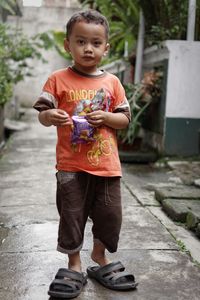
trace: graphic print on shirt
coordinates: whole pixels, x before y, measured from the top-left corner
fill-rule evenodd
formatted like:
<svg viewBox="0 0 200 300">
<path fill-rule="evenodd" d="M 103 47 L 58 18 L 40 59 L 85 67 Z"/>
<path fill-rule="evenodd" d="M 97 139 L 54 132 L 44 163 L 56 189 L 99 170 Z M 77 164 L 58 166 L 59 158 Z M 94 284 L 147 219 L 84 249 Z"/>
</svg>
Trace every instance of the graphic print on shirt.
<svg viewBox="0 0 200 300">
<path fill-rule="evenodd" d="M 95 96 L 91 99 L 81 99 L 78 103 L 74 111 L 74 117 L 72 117 L 74 129 L 72 135 L 72 142 L 74 151 L 77 147 L 74 145 L 79 144 L 79 151 L 82 143 L 83 144 L 91 145 L 91 149 L 87 151 L 87 159 L 90 165 L 94 166 L 98 166 L 100 163 L 102 154 L 107 156 L 111 155 L 114 149 L 114 140 L 111 134 L 108 134 L 109 130 L 103 130 L 103 126 L 96 128 L 89 124 L 85 117 L 88 113 L 99 110 L 108 111 L 110 107 L 111 101 L 111 94 L 103 89 L 101 89 L 96 92 Z"/>
<path fill-rule="evenodd" d="M 98 110 L 109 111 L 109 109 L 111 101 L 111 96 L 109 92 L 104 90 L 105 89 L 101 89 L 97 91 L 95 95 L 91 100 L 89 99 L 84 99 L 80 100 L 74 112 L 74 115 L 78 115 L 81 116 L 85 115 L 90 112 Z"/>
<path fill-rule="evenodd" d="M 102 155 L 108 156 L 112 154 L 114 149 L 114 141 L 110 134 L 107 138 L 104 138 L 102 134 L 97 134 L 95 137 L 96 141 L 97 142 L 93 144 L 92 149 L 87 152 L 87 158 L 89 162 L 92 166 L 98 166 L 100 162 L 100 159 Z"/>
</svg>

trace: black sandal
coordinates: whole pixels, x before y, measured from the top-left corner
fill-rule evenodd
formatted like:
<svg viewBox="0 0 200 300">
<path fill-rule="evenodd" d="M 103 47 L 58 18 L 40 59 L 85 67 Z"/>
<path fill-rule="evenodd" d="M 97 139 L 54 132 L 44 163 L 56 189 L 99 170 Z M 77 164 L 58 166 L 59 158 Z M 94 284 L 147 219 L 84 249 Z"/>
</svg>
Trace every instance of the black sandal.
<svg viewBox="0 0 200 300">
<path fill-rule="evenodd" d="M 70 299 L 77 297 L 81 292 L 83 288 L 83 287 L 87 282 L 87 275 L 84 273 L 77 272 L 69 269 L 62 268 L 60 269 L 59 269 L 55 277 L 55 278 L 50 285 L 48 293 L 51 297 L 57 298 L 61 298 Z"/>
<path fill-rule="evenodd" d="M 114 290 L 129 290 L 134 289 L 137 287 L 138 283 L 135 282 L 135 276 L 127 272 L 125 272 L 125 268 L 121 262 L 114 262 L 107 265 L 101 267 L 99 266 L 89 267 L 87 268 L 87 272 L 89 277 L 94 279 L 107 288 Z"/>
</svg>

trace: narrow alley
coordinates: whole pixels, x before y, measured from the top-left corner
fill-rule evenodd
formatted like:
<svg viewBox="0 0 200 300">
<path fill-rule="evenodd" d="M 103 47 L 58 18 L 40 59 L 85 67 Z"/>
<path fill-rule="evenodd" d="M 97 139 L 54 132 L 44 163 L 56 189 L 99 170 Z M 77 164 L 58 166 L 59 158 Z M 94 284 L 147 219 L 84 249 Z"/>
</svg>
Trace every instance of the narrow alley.
<svg viewBox="0 0 200 300">
<path fill-rule="evenodd" d="M 24 114 L 23 121 L 27 126 L 26 130 L 18 132 L 11 136 L 0 162 L 1 181 L 0 206 L 0 258 L 1 262 L 0 275 L 0 300 L 43 300 L 48 299 L 47 290 L 58 268 L 66 266 L 66 257 L 56 251 L 58 216 L 55 205 L 55 146 L 56 140 L 54 127 L 46 128 L 40 125 L 37 119 L 37 112 L 30 109 Z M 119 248 L 117 254 L 109 255 L 112 260 L 121 260 L 129 272 L 133 272 L 139 285 L 136 291 L 122 292 L 110 291 L 89 279 L 84 291 L 77 299 L 125 300 L 165 300 L 169 299 L 178 300 L 187 299 L 198 300 L 200 293 L 200 270 L 187 252 L 181 251 L 175 239 L 179 228 L 162 211 L 159 203 L 155 200 L 153 192 L 147 187 L 155 184 L 167 182 L 169 178 L 169 172 L 166 168 L 150 165 L 123 164 L 122 194 L 123 198 L 123 213 L 124 217 Z M 90 249 L 92 245 L 92 237 L 89 229 L 91 225 L 90 219 L 87 226 L 82 254 L 84 269 L 92 263 L 90 256 Z M 192 242 L 200 254 L 200 242 L 192 236 Z"/>
</svg>

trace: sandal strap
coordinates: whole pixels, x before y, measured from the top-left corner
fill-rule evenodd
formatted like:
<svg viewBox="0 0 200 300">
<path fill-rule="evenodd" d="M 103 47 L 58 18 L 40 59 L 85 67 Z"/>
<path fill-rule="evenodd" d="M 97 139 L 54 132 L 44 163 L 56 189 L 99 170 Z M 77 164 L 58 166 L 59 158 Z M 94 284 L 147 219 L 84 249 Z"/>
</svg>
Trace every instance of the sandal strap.
<svg viewBox="0 0 200 300">
<path fill-rule="evenodd" d="M 121 262 L 119 261 L 117 262 L 113 262 L 102 267 L 99 267 L 97 271 L 95 272 L 97 273 L 102 277 L 106 275 L 108 273 L 114 272 L 117 271 L 124 271 L 125 269 L 125 268 Z"/>
<path fill-rule="evenodd" d="M 111 281 L 116 282 L 120 279 L 125 277 L 128 278 L 134 282 L 135 280 L 135 279 L 134 275 L 124 271 L 122 272 L 118 272 L 120 273 L 113 274 L 113 276 L 111 280 Z"/>
<path fill-rule="evenodd" d="M 65 290 L 68 288 L 69 289 L 71 288 L 72 290 L 76 290 L 78 286 L 79 289 L 80 283 L 77 283 L 69 280 L 61 279 L 54 279 L 52 283 L 51 284 L 51 288 L 53 288 L 54 289 L 56 285 L 59 285 L 59 289 L 63 290 L 62 289 L 61 287 L 62 285 L 64 291 Z"/>
<path fill-rule="evenodd" d="M 78 272 L 68 269 L 60 268 L 62 269 L 59 269 L 55 277 L 57 279 L 62 279 L 66 277 L 67 280 L 67 278 L 75 280 L 78 282 L 82 283 L 84 280 L 85 279 L 83 273 Z"/>
<path fill-rule="evenodd" d="M 55 276 L 55 278 L 61 277 L 65 277 L 65 276 L 67 269 L 65 268 L 60 268 L 57 272 Z"/>
</svg>

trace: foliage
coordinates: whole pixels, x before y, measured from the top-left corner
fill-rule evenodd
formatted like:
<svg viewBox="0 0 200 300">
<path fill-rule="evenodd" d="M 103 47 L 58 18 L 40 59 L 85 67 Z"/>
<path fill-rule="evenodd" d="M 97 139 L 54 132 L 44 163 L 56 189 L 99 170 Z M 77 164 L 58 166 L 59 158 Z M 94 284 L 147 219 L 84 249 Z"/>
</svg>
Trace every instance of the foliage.
<svg viewBox="0 0 200 300">
<path fill-rule="evenodd" d="M 68 60 L 69 59 L 71 58 L 70 54 L 67 53 L 64 48 L 63 43 L 64 45 L 64 40 L 66 36 L 65 32 L 61 31 L 50 30 L 37 35 L 37 37 L 43 41 L 45 45 L 46 48 L 55 48 L 55 49 L 63 58 Z"/>
<path fill-rule="evenodd" d="M 24 76 L 30 76 L 32 68 L 29 63 L 29 59 L 34 58 L 42 59 L 44 61 L 40 52 L 40 49 L 43 48 L 48 49 L 49 45 L 45 41 L 44 36 L 37 36 L 30 39 L 24 35 L 21 30 L 14 28 L 10 27 L 4 23 L 0 23 L 0 105 L 3 106 L 6 102 L 10 100 L 13 92 L 13 88 L 16 83 L 23 80 Z M 8 14 L 21 16 L 20 6 L 19 5 L 18 0 L 0 0 L 0 13 L 4 22 Z"/>
<path fill-rule="evenodd" d="M 15 13 L 14 5 L 16 4 L 16 1 L 12 0 L 8 1 L 10 0 L 1 0 L 1 2 L 0 6 L 2 10 L 6 10 L 8 12 L 12 14 L 16 14 Z"/>
<path fill-rule="evenodd" d="M 47 48 L 47 47 L 41 37 L 35 37 L 31 39 L 27 38 L 20 30 L 12 28 L 5 24 L 0 23 L 0 105 L 4 105 L 8 101 L 12 95 L 13 87 L 19 81 L 23 80 L 24 76 L 31 76 L 31 69 L 30 64 L 28 59 L 32 58 L 36 58 L 44 60 L 40 52 L 40 48 Z"/>
<path fill-rule="evenodd" d="M 177 244 L 179 247 L 180 251 L 187 253 L 187 254 L 191 255 L 189 250 L 187 250 L 187 248 L 183 241 L 179 240 L 176 240 Z"/>
<path fill-rule="evenodd" d="M 97 9 L 107 17 L 109 21 L 111 29 L 111 34 L 110 39 L 112 47 L 111 51 L 111 55 L 117 51 L 118 57 L 123 54 L 123 48 L 125 44 L 125 40 L 129 42 L 129 53 L 134 50 L 138 31 L 139 15 L 139 9 L 142 8 L 145 19 L 145 46 L 149 46 L 157 44 L 164 40 L 171 39 L 185 40 L 187 31 L 188 8 L 189 0 L 123 0 L 78 0 L 85 5 Z M 200 40 L 200 0 L 197 0 L 196 19 L 196 25 L 195 40 Z"/>
<path fill-rule="evenodd" d="M 185 40 L 186 38 L 187 29 L 188 7 L 188 0 L 176 0 L 178 1 L 170 0 L 138 0 L 139 4 L 143 11 L 145 19 L 145 38 L 146 46 L 150 46 L 155 44 L 159 44 L 160 42 L 168 39 L 172 39 Z M 200 11 L 199 13 L 200 5 L 200 0 L 197 0 L 197 4 L 196 35 L 196 39 L 200 40 Z"/>
<path fill-rule="evenodd" d="M 110 41 L 111 47 L 110 52 L 110 56 L 116 55 L 118 59 L 120 56 L 124 55 L 125 43 L 126 41 L 128 44 L 128 53 L 132 52 L 135 47 L 138 29 L 139 17 L 139 9 L 137 1 L 127 0 L 114 0 L 116 1 L 110 0 L 84 0 L 80 1 L 84 6 L 96 9 L 106 16 L 109 22 L 110 28 Z"/>
<path fill-rule="evenodd" d="M 123 143 L 132 144 L 137 136 L 140 128 L 142 127 L 142 121 L 145 115 L 145 113 L 149 105 L 154 101 L 158 101 L 161 95 L 161 88 L 162 72 L 158 71 L 151 71 L 145 73 L 142 81 L 136 84 L 130 84 L 125 85 L 126 94 L 130 106 L 131 116 L 131 121 L 128 128 L 123 130 L 118 131 L 118 137 Z"/>
<path fill-rule="evenodd" d="M 10 15 L 16 15 L 20 16 L 22 15 L 20 10 L 20 6 L 18 2 L 20 2 L 17 0 L 0 0 L 0 14 L 2 17 L 3 21 L 6 21 L 7 16 Z"/>
</svg>

